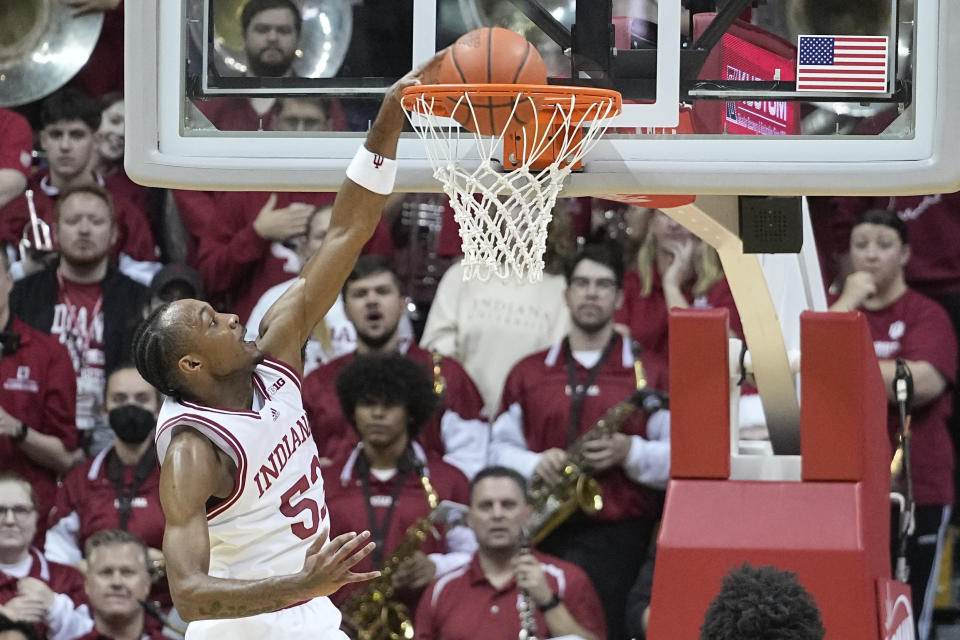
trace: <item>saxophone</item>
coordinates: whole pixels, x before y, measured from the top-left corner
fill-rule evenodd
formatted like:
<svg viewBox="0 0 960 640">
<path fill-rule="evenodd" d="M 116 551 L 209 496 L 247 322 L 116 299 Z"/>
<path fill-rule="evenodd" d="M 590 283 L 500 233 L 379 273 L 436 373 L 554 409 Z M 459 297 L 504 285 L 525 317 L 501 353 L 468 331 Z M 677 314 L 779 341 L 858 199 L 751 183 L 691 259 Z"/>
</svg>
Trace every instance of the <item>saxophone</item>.
<svg viewBox="0 0 960 640">
<path fill-rule="evenodd" d="M 341 608 L 344 621 L 343 631 L 356 640 L 413 640 L 414 631 L 410 613 L 407 607 L 397 600 L 392 581 L 393 575 L 401 564 L 420 550 L 428 535 L 435 532 L 432 520 L 428 515 L 413 523 L 406 531 L 402 540 L 384 564 L 379 577 L 366 583 L 364 587 L 348 598 Z M 439 498 L 426 475 L 420 475 L 431 513 L 439 505 Z"/>
<path fill-rule="evenodd" d="M 640 360 L 636 358 L 634 363 L 636 378 L 636 391 L 626 400 L 609 409 L 589 430 L 576 439 L 567 450 L 567 463 L 563 470 L 561 482 L 555 486 L 549 486 L 535 474 L 531 480 L 529 495 L 530 503 L 535 513 L 530 529 L 533 543 L 539 543 L 579 509 L 590 516 L 604 508 L 600 485 L 585 469 L 583 446 L 594 439 L 608 437 L 620 431 L 626 421 L 636 410 L 641 408 L 650 413 L 667 406 L 667 395 L 659 390 L 648 389 Z"/>
</svg>

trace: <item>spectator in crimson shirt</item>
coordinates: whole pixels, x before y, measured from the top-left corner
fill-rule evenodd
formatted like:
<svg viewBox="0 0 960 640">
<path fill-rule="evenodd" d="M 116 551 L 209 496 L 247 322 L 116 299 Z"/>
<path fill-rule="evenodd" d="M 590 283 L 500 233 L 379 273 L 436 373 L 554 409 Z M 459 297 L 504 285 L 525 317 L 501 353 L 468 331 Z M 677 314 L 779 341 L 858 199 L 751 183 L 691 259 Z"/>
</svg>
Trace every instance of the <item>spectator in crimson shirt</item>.
<svg viewBox="0 0 960 640">
<path fill-rule="evenodd" d="M 51 527 L 46 540 L 45 553 L 51 560 L 75 566 L 82 560 L 82 548 L 91 535 L 104 529 L 121 529 L 133 533 L 148 546 L 151 560 L 159 570 L 163 567 L 162 542 L 165 523 L 159 497 L 159 469 L 156 458 L 153 436 L 160 405 L 160 397 L 156 389 L 142 378 L 135 367 L 127 365 L 111 373 L 107 380 L 104 409 L 114 437 L 113 444 L 103 450 L 93 459 L 67 473 L 58 492 L 56 505 L 50 519 Z M 156 586 L 151 597 L 164 607 L 170 607 L 171 601 L 164 581 Z"/>
<path fill-rule="evenodd" d="M 613 313 L 622 300 L 623 267 L 618 250 L 607 245 L 587 245 L 568 266 L 565 297 L 572 325 L 565 339 L 547 350 L 527 356 L 514 366 L 506 380 L 499 413 L 491 430 L 490 462 L 510 467 L 541 484 L 546 492 L 563 482 L 572 449 L 579 449 L 585 472 L 595 479 L 603 493 L 603 507 L 588 517 L 570 518 L 546 536 L 539 548 L 579 565 L 590 577 L 603 602 L 611 638 L 622 638 L 627 593 L 637 576 L 660 513 L 663 489 L 669 476 L 670 451 L 669 412 L 648 404 L 649 419 L 640 410 L 628 416 L 610 433 L 592 431 L 609 410 L 631 398 L 643 381 L 635 374 L 632 346 L 614 330 Z M 645 352 L 642 361 L 646 385 L 651 389 L 665 389 L 664 368 Z"/>
<path fill-rule="evenodd" d="M 644 353 L 664 363 L 668 363 L 668 318 L 670 309 L 697 307 L 707 308 L 726 307 L 730 312 L 730 327 L 735 334 L 743 335 L 738 313 L 715 250 L 661 211 L 657 211 L 650 221 L 646 237 L 638 253 L 636 267 L 625 273 L 623 287 L 623 304 L 615 315 L 616 322 L 627 329 L 631 337 L 642 345 Z"/>
<path fill-rule="evenodd" d="M 30 544 L 35 532 L 38 516 L 35 500 L 30 486 L 25 480 L 14 474 L 3 471 L 0 475 L 0 614 L 12 620 L 32 624 L 40 637 L 50 640 L 71 640 L 88 631 L 93 626 L 86 604 L 82 575 L 73 568 L 50 561 Z"/>
<path fill-rule="evenodd" d="M 29 123 L 24 117 L 13 111 L 0 108 L 0 207 L 4 206 L 9 202 L 23 193 L 26 186 L 32 160 L 33 138 Z"/>
<path fill-rule="evenodd" d="M 55 224 L 55 205 L 62 192 L 71 187 L 90 184 L 105 186 L 104 178 L 90 169 L 95 143 L 95 134 L 101 122 L 101 111 L 98 103 L 87 96 L 68 88 L 60 91 L 44 101 L 41 113 L 40 145 L 47 154 L 49 170 L 39 172 L 30 178 L 29 184 L 38 217 L 50 225 Z M 131 261 L 130 268 L 133 273 L 151 269 L 136 263 L 156 261 L 156 247 L 146 214 L 120 192 L 112 192 L 116 210 L 117 240 L 111 251 L 114 260 Z M 13 199 L 0 210 L 0 240 L 17 246 L 30 219 L 28 199 L 24 196 Z"/>
<path fill-rule="evenodd" d="M 546 638 L 561 637 L 579 637 L 588 640 L 602 640 L 607 637 L 602 606 L 589 578 L 575 565 L 529 548 L 523 532 L 531 523 L 534 515 L 527 498 L 525 479 L 518 472 L 502 467 L 489 467 L 479 472 L 471 485 L 467 523 L 476 535 L 478 549 L 469 564 L 436 580 L 421 597 L 416 616 L 415 639 L 420 640 L 474 640 L 485 639 L 510 640 L 519 637 L 522 628 L 527 631 L 526 637 Z"/>
<path fill-rule="evenodd" d="M 929 637 L 941 550 L 954 499 L 953 471 L 954 459 L 947 426 L 952 407 L 951 391 L 957 368 L 957 342 L 947 314 L 937 303 L 906 286 L 904 271 L 911 254 L 906 224 L 891 210 L 871 209 L 861 215 L 850 236 L 850 256 L 853 272 L 846 278 L 842 293 L 830 306 L 831 311 L 861 311 L 867 318 L 888 398 L 888 432 L 893 450 L 898 446 L 899 414 L 894 387 L 897 359 L 904 358 L 912 374 L 913 390 L 910 432 L 910 467 L 915 510 L 915 531 L 908 541 L 907 563 L 910 568 L 909 578 L 919 639 L 925 640 Z"/>
<path fill-rule="evenodd" d="M 468 498 L 468 481 L 461 471 L 426 452 L 412 440 L 431 416 L 438 400 L 428 374 L 417 364 L 399 353 L 356 357 L 338 376 L 336 384 L 340 405 L 361 439 L 348 457 L 338 459 L 323 471 L 326 503 L 330 512 L 331 537 L 354 530 L 370 530 L 377 547 L 368 559 L 362 560 L 355 568 L 356 572 L 382 568 L 401 544 L 409 544 L 414 527 L 424 528 L 420 520 L 429 516 L 433 508 L 423 480 L 429 481 L 438 499 L 466 505 Z M 433 578 L 466 564 L 476 545 L 472 533 L 464 527 L 448 527 L 441 521 L 432 523 L 444 537 L 427 535 L 394 570 L 391 583 L 397 591 L 396 603 L 412 609 L 423 590 Z M 341 608 L 364 584 L 344 586 L 330 597 Z M 350 625 L 350 613 L 345 611 L 345 624 Z"/>
<path fill-rule="evenodd" d="M 0 469 L 17 473 L 31 484 L 35 493 L 39 517 L 35 545 L 42 549 L 48 514 L 54 503 L 57 477 L 82 459 L 75 422 L 76 402 L 76 382 L 69 354 L 55 338 L 26 324 L 10 311 L 9 298 L 13 283 L 6 254 L 0 251 L 0 318 L 2 353 L 0 357 L 0 384 L 3 390 L 0 394 Z"/>
<path fill-rule="evenodd" d="M 97 533 L 86 541 L 85 554 L 87 566 L 85 588 L 93 615 L 94 627 L 87 635 L 80 636 L 77 640 L 159 640 L 163 638 L 162 627 L 152 618 L 146 616 L 141 603 L 146 599 L 150 588 L 148 548 L 134 534 L 120 530 L 105 530 Z"/>
<path fill-rule="evenodd" d="M 339 357 L 318 368 L 305 378 L 303 389 L 304 405 L 321 455 L 332 459 L 348 454 L 356 445 L 359 438 L 337 403 L 333 382 L 341 370 L 359 354 L 400 352 L 426 369 L 443 395 L 443 402 L 418 435 L 418 441 L 427 452 L 438 455 L 470 477 L 484 465 L 488 438 L 488 425 L 481 415 L 483 402 L 478 390 L 460 364 L 450 358 L 421 349 L 412 338 L 404 338 L 399 329 L 405 310 L 405 301 L 400 280 L 387 261 L 379 256 L 361 256 L 344 283 L 342 294 L 346 316 L 354 325 L 357 338 L 357 352 Z"/>
<path fill-rule="evenodd" d="M 117 235 L 117 219 L 112 199 L 106 191 L 93 183 L 72 187 L 57 202 L 54 235 L 60 248 L 59 262 L 16 283 L 10 297 L 10 308 L 22 320 L 31 326 L 54 335 L 67 349 L 71 358 L 77 383 L 77 425 L 92 456 L 112 442 L 112 435 L 101 413 L 106 370 L 113 370 L 128 358 L 134 326 L 142 319 L 141 311 L 147 301 L 148 289 L 112 268 L 109 250 Z"/>
</svg>

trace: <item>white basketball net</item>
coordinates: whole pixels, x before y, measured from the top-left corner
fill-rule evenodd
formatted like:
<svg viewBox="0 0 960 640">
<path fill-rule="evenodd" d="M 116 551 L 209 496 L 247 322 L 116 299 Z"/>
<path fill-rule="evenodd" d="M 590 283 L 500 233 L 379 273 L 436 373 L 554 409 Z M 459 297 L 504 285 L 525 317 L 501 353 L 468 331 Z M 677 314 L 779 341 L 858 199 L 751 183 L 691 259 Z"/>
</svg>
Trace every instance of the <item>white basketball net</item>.
<svg viewBox="0 0 960 640">
<path fill-rule="evenodd" d="M 476 131 L 479 126 L 469 91 L 465 91 L 454 106 L 442 105 L 440 99 L 421 94 L 405 104 L 409 121 L 423 142 L 436 179 L 440 181 L 454 211 L 462 243 L 464 280 L 515 277 L 519 281 L 538 282 L 542 278 L 548 226 L 557 197 L 567 176 L 607 129 L 607 120 L 618 111 L 614 100 L 595 100 L 586 108 L 572 95 L 550 100 L 553 106 L 552 115 L 546 119 L 542 116 L 524 129 L 500 131 L 499 135 L 487 136 L 467 131 L 446 115 L 468 107 Z M 503 157 L 504 137 L 521 135 L 518 146 L 521 151 L 516 170 L 504 170 L 499 159 Z M 551 147 L 555 146 L 557 159 L 540 171 L 531 170 L 530 165 Z M 512 115 L 523 101 L 535 104 L 532 96 L 519 93 L 513 105 Z M 582 138 L 573 135 L 582 128 Z"/>
</svg>

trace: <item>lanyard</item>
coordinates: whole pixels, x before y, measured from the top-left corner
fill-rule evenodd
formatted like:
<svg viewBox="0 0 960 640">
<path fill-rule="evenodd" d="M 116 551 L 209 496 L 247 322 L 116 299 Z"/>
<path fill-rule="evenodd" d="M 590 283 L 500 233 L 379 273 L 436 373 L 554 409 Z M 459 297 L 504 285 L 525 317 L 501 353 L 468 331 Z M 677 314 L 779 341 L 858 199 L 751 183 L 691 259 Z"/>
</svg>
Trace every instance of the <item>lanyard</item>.
<svg viewBox="0 0 960 640">
<path fill-rule="evenodd" d="M 117 502 L 118 520 L 118 528 L 126 531 L 132 512 L 133 500 L 136 496 L 140 488 L 149 476 L 156 465 L 155 448 L 152 444 L 136 464 L 135 472 L 133 481 L 128 490 L 124 486 L 123 478 L 124 474 L 124 467 L 115 450 L 107 454 L 106 465 L 107 474 L 114 488 Z"/>
<path fill-rule="evenodd" d="M 393 479 L 393 488 L 389 505 L 382 521 L 378 524 L 374 508 L 371 502 L 372 495 L 370 488 L 370 473 L 369 464 L 362 454 L 358 462 L 363 461 L 362 468 L 358 469 L 372 539 L 376 546 L 371 555 L 372 564 L 374 568 L 382 566 L 385 540 L 389 530 L 399 496 L 404 486 L 406 477 L 410 470 L 409 466 L 402 464 L 404 458 L 403 455 L 398 463 L 397 473 Z"/>
<path fill-rule="evenodd" d="M 70 298 L 60 268 L 57 268 L 56 273 L 59 289 L 63 296 L 67 314 L 67 325 L 70 337 L 74 338 L 74 331 L 81 340 L 81 351 L 78 355 L 81 368 L 86 362 L 92 337 L 90 328 L 96 324 L 96 318 L 101 312 L 103 300 L 102 290 L 95 303 L 92 312 L 88 318 L 89 325 L 81 331 L 77 324 L 79 313 L 77 307 Z"/>
<path fill-rule="evenodd" d="M 583 407 L 589 388 L 595 380 L 612 350 L 618 336 L 614 332 L 595 365 L 588 370 L 586 378 L 583 383 L 578 382 L 577 364 L 569 344 L 569 338 L 565 338 L 563 343 L 565 364 L 571 397 L 566 445 L 567 449 L 578 435 L 583 411 Z"/>
</svg>

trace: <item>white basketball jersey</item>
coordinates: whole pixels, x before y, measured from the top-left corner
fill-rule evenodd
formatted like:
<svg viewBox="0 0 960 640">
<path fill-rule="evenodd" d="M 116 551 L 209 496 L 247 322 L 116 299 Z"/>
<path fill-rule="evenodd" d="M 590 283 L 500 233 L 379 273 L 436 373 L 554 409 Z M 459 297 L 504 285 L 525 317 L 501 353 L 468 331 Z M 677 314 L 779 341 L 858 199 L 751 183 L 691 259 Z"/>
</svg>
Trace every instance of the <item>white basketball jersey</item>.
<svg viewBox="0 0 960 640">
<path fill-rule="evenodd" d="M 210 576 L 237 579 L 258 579 L 302 570 L 306 549 L 329 524 L 318 452 L 303 409 L 299 377 L 287 366 L 279 361 L 265 360 L 254 371 L 254 408 L 248 411 L 217 409 L 167 398 L 161 408 L 156 435 L 158 458 L 162 462 L 172 437 L 182 428 L 192 428 L 204 435 L 233 459 L 237 467 L 234 492 L 226 499 L 210 508 L 207 514 L 210 539 Z"/>
</svg>

